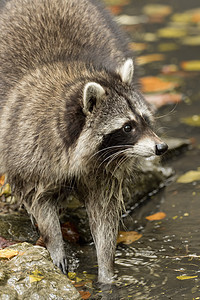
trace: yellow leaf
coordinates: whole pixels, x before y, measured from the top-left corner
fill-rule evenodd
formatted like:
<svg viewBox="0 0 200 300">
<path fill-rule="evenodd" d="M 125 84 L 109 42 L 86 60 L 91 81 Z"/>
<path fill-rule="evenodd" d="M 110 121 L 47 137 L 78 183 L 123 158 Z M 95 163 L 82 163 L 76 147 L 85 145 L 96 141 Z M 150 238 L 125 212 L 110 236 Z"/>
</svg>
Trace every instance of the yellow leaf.
<svg viewBox="0 0 200 300">
<path fill-rule="evenodd" d="M 167 27 L 163 28 L 162 27 L 159 31 L 158 29 L 158 36 L 164 38 L 178 38 L 185 37 L 187 34 L 187 30 L 182 29 L 173 27 Z"/>
<path fill-rule="evenodd" d="M 186 71 L 200 71 L 200 60 L 192 60 L 190 61 L 186 61 L 181 63 L 182 70 L 183 69 Z"/>
<path fill-rule="evenodd" d="M 74 272 L 68 272 L 68 278 L 71 280 L 75 279 L 76 275 L 76 273 Z"/>
<path fill-rule="evenodd" d="M 178 183 L 190 183 L 195 181 L 199 181 L 200 179 L 200 169 L 199 169 L 196 171 L 192 170 L 179 177 L 177 180 Z"/>
<path fill-rule="evenodd" d="M 196 45 L 200 45 L 200 36 L 191 36 L 189 37 L 185 37 L 182 41 L 183 44 L 188 45 L 194 46 Z"/>
<path fill-rule="evenodd" d="M 0 259 L 2 258 L 6 259 L 5 258 L 9 259 L 13 257 L 18 255 L 19 253 L 19 251 L 11 249 L 7 249 L 9 248 L 0 250 Z"/>
<path fill-rule="evenodd" d="M 30 284 L 31 283 L 41 281 L 44 277 L 42 273 L 38 270 L 37 269 L 33 271 L 32 274 L 29 275 Z"/>
<path fill-rule="evenodd" d="M 144 5 L 143 12 L 145 14 L 150 16 L 154 15 L 153 16 L 157 15 L 161 16 L 165 16 L 169 15 L 172 11 L 172 10 L 171 6 L 159 4 L 149 4 L 145 6 Z"/>
<path fill-rule="evenodd" d="M 11 188 L 9 184 L 8 183 L 6 184 L 0 188 L 0 196 L 4 195 L 2 194 L 9 195 L 11 194 Z"/>
<path fill-rule="evenodd" d="M 178 48 L 178 46 L 174 43 L 162 43 L 158 45 L 158 48 L 160 52 L 164 52 L 177 50 Z"/>
<path fill-rule="evenodd" d="M 191 14 L 187 13 L 176 13 L 178 14 L 174 14 L 172 17 L 172 21 L 180 23 L 190 23 L 191 21 Z"/>
<path fill-rule="evenodd" d="M 166 217 L 166 213 L 162 212 L 157 212 L 159 213 L 156 213 L 152 215 L 146 217 L 146 219 L 152 221 L 157 220 L 161 220 L 165 218 Z"/>
<path fill-rule="evenodd" d="M 183 118 L 182 117 L 181 122 L 191 126 L 194 126 L 199 127 L 200 125 L 200 115 L 194 115 L 191 117 Z"/>
<path fill-rule="evenodd" d="M 190 276 L 183 275 L 175 277 L 180 280 L 184 280 L 196 278 L 199 276 L 195 275 L 197 276 Z"/>
<path fill-rule="evenodd" d="M 117 239 L 117 243 L 130 244 L 135 241 L 141 238 L 143 236 L 137 232 L 133 231 L 123 232 L 125 231 L 120 231 Z"/>
</svg>

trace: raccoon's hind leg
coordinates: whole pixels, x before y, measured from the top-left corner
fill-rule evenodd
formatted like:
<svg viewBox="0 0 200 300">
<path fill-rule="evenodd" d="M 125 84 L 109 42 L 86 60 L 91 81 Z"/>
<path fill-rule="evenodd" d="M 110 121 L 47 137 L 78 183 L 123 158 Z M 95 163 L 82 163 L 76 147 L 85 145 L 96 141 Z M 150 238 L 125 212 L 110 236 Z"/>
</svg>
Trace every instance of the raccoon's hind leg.
<svg viewBox="0 0 200 300">
<path fill-rule="evenodd" d="M 25 205 L 29 213 L 33 215 L 37 223 L 40 233 L 53 261 L 54 264 L 59 267 L 64 274 L 67 274 L 67 262 L 62 235 L 61 230 L 59 219 L 57 212 L 57 207 L 54 201 L 41 198 L 34 200 L 33 204 L 29 207 L 26 202 Z"/>
<path fill-rule="evenodd" d="M 86 203 L 85 203 L 89 219 L 90 227 L 96 248 L 97 253 L 98 269 L 98 281 L 101 283 L 110 284 L 113 282 L 114 270 L 114 261 L 116 246 L 116 241 L 118 232 L 119 222 L 119 216 L 120 210 L 117 199 L 111 199 L 108 204 L 105 205 L 105 199 L 94 199 L 98 197 L 97 196 L 92 199 L 87 199 Z"/>
</svg>

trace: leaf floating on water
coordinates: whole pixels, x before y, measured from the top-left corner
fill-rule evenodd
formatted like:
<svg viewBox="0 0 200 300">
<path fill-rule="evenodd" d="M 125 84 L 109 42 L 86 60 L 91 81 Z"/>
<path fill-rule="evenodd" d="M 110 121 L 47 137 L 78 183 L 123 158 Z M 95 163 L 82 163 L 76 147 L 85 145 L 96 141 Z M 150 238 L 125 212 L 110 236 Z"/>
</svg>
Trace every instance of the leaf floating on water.
<svg viewBox="0 0 200 300">
<path fill-rule="evenodd" d="M 163 28 L 162 27 L 159 31 L 158 29 L 158 36 L 162 38 L 180 38 L 184 37 L 188 34 L 187 31 L 187 30 L 174 27 L 167 27 Z"/>
<path fill-rule="evenodd" d="M 142 89 L 144 93 L 149 93 L 162 92 L 172 90 L 179 85 L 175 82 L 169 82 L 157 77 L 152 76 L 148 76 L 146 77 L 142 77 L 140 80 L 142 85 Z"/>
<path fill-rule="evenodd" d="M 170 104 L 178 103 L 182 100 L 183 96 L 182 94 L 178 93 L 177 94 L 167 93 L 167 94 L 149 95 L 145 95 L 145 97 L 146 101 L 154 105 L 158 108 L 168 104 Z"/>
<path fill-rule="evenodd" d="M 19 253 L 19 251 L 11 249 L 4 249 L 0 250 L 0 259 L 10 259 L 18 255 Z"/>
<path fill-rule="evenodd" d="M 198 8 L 194 9 L 188 10 L 183 13 L 178 13 L 173 15 L 172 17 L 172 21 L 180 23 L 200 23 L 200 8 Z"/>
<path fill-rule="evenodd" d="M 142 237 L 142 234 L 138 234 L 140 233 L 134 231 L 130 231 L 124 232 L 125 231 L 120 231 L 117 239 L 117 244 L 121 243 L 126 244 L 130 244 L 135 241 L 136 241 Z"/>
<path fill-rule="evenodd" d="M 91 295 L 89 291 L 79 291 L 80 294 L 82 299 L 89 299 Z"/>
<path fill-rule="evenodd" d="M 182 43 L 185 45 L 195 46 L 200 45 L 200 36 L 189 36 L 191 37 L 187 37 L 182 40 Z"/>
<path fill-rule="evenodd" d="M 139 56 L 138 59 L 138 64 L 141 65 L 142 65 L 158 61 L 163 61 L 165 58 L 166 57 L 162 54 L 150 54 L 148 55 Z"/>
<path fill-rule="evenodd" d="M 183 69 L 187 71 L 200 71 L 200 60 L 192 60 L 190 61 L 185 61 L 181 63 L 181 65 L 182 69 Z"/>
<path fill-rule="evenodd" d="M 178 183 L 190 183 L 195 181 L 199 181 L 200 179 L 200 169 L 199 167 L 197 171 L 193 170 L 190 171 L 179 177 L 177 180 Z"/>
<path fill-rule="evenodd" d="M 29 279 L 30 283 L 41 281 L 44 277 L 42 273 L 38 270 L 37 269 L 35 270 L 29 275 Z"/>
<path fill-rule="evenodd" d="M 175 277 L 180 280 L 184 280 L 193 279 L 199 277 L 197 275 L 193 276 L 190 276 L 183 275 Z"/>
<path fill-rule="evenodd" d="M 192 126 L 199 127 L 200 125 L 200 115 L 193 115 L 193 116 L 185 118 L 182 118 L 181 121 L 182 123 Z"/>
<path fill-rule="evenodd" d="M 129 47 L 131 50 L 138 51 L 142 51 L 147 49 L 148 45 L 145 43 L 139 43 L 131 42 L 133 43 L 129 43 Z"/>
<path fill-rule="evenodd" d="M 162 212 L 157 212 L 159 213 L 156 213 L 152 215 L 146 217 L 147 220 L 152 221 L 157 220 L 161 220 L 165 218 L 166 217 L 166 213 Z"/>
<path fill-rule="evenodd" d="M 153 16 L 157 15 L 162 16 L 166 16 L 170 14 L 171 14 L 172 11 L 172 7 L 168 5 L 156 4 L 147 4 L 149 5 L 145 5 L 143 9 L 143 13 L 149 16 Z"/>
<path fill-rule="evenodd" d="M 161 52 L 173 51 L 178 49 L 178 48 L 177 44 L 173 43 L 162 43 L 158 45 L 158 50 Z"/>
</svg>

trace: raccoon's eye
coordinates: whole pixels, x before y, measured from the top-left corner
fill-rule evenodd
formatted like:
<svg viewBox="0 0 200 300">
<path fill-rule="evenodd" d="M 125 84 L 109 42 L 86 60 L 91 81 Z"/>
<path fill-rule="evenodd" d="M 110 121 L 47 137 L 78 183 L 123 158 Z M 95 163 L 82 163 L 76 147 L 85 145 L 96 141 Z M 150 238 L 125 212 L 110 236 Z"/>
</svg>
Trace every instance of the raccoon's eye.
<svg viewBox="0 0 200 300">
<path fill-rule="evenodd" d="M 124 126 L 123 129 L 125 132 L 130 132 L 132 130 L 132 126 L 129 124 L 128 124 Z"/>
</svg>

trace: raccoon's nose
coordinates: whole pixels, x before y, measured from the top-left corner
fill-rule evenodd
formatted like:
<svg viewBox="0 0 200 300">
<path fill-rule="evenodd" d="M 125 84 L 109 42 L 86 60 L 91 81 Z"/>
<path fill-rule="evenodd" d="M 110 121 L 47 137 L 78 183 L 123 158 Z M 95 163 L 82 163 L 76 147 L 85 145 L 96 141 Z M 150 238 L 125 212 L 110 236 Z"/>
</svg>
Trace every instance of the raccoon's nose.
<svg viewBox="0 0 200 300">
<path fill-rule="evenodd" d="M 156 144 L 156 152 L 155 150 L 156 154 L 156 155 L 160 155 L 164 154 L 167 150 L 168 149 L 168 145 L 165 143 L 159 143 L 161 144 Z"/>
</svg>

